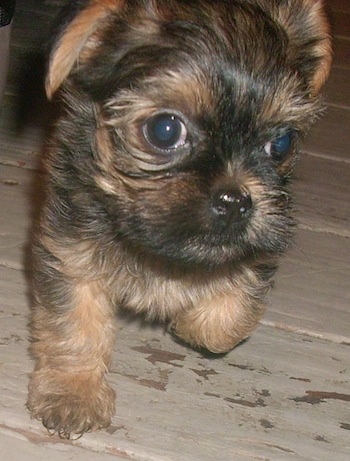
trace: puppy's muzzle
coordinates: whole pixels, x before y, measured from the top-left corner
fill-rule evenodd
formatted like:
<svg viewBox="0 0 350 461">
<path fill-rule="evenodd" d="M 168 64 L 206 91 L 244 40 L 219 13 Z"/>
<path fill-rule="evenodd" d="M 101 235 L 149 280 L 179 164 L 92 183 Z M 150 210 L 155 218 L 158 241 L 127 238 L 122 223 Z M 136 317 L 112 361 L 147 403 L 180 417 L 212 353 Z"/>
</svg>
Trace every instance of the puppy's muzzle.
<svg viewBox="0 0 350 461">
<path fill-rule="evenodd" d="M 249 192 L 244 189 L 232 188 L 225 187 L 223 188 L 219 188 L 214 191 L 212 195 L 212 212 L 217 218 L 228 223 L 233 223 L 243 221 L 247 219 L 250 216 L 253 204 Z"/>
</svg>

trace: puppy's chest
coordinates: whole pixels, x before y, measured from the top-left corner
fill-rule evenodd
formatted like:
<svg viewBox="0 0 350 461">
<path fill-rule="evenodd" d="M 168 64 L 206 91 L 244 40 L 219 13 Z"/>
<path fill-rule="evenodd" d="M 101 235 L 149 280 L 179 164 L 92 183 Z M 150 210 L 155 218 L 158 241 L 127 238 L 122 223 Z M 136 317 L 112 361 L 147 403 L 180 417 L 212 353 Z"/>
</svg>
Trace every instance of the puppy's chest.
<svg viewBox="0 0 350 461">
<path fill-rule="evenodd" d="M 206 299 L 210 299 L 225 287 L 225 291 L 235 292 L 234 281 L 227 275 L 219 280 L 215 277 L 212 279 L 207 276 L 202 276 L 195 273 L 190 274 L 180 275 L 175 273 L 169 274 L 151 270 L 143 267 L 133 268 L 124 264 L 113 275 L 109 282 L 110 294 L 116 306 L 147 314 L 147 317 L 156 317 L 162 319 L 166 319 L 173 316 L 179 311 L 188 309 L 197 305 L 202 301 Z"/>
</svg>

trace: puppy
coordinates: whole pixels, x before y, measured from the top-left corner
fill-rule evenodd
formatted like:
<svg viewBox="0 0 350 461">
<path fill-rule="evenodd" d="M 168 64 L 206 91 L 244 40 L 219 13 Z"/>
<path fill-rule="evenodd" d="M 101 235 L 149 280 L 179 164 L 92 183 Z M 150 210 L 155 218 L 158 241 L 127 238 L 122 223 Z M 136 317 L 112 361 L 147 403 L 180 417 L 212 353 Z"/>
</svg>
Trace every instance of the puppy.
<svg viewBox="0 0 350 461">
<path fill-rule="evenodd" d="M 65 438 L 109 425 L 114 412 L 115 394 L 106 381 L 114 339 L 116 306 L 165 322 L 173 334 L 195 348 L 204 348 L 215 353 L 225 353 L 250 335 L 265 312 L 264 297 L 271 286 L 278 260 L 289 244 L 293 231 L 293 220 L 287 183 L 296 159 L 298 142 L 319 111 L 318 96 L 330 69 L 331 49 L 328 25 L 321 0 L 189 0 L 79 0 L 69 12 L 55 42 L 50 59 L 46 87 L 49 98 L 58 92 L 64 106 L 45 158 L 46 194 L 33 239 L 33 288 L 35 299 L 31 322 L 32 352 L 37 362 L 29 387 L 28 407 L 33 417 L 40 419 L 47 428 Z"/>
</svg>

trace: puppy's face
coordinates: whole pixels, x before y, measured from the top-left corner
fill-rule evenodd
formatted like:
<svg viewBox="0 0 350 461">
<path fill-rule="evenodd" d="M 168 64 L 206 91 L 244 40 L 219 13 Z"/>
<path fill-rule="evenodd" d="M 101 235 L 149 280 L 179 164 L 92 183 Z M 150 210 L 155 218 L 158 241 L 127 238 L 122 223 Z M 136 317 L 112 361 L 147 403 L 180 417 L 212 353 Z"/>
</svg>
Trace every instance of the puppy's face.
<svg viewBox="0 0 350 461">
<path fill-rule="evenodd" d="M 139 249 L 167 257 L 179 262 L 193 262 L 214 265 L 263 253 L 279 253 L 285 249 L 291 234 L 290 199 L 284 187 L 296 157 L 296 143 L 314 117 L 317 109 L 317 95 L 329 69 L 329 44 L 326 24 L 318 2 L 296 0 L 292 7 L 280 2 L 145 1 L 127 2 L 111 0 L 90 2 L 65 29 L 54 51 L 48 79 L 48 92 L 52 93 L 66 79 L 66 99 L 78 118 L 89 112 L 93 133 L 90 152 L 77 149 L 75 161 L 90 155 L 92 164 L 79 170 L 95 199 L 102 202 L 115 235 Z M 67 65 L 63 68 L 62 52 L 73 66 L 68 76 Z M 78 65 L 73 67 L 79 49 Z M 82 25 L 88 32 L 81 34 Z"/>
</svg>

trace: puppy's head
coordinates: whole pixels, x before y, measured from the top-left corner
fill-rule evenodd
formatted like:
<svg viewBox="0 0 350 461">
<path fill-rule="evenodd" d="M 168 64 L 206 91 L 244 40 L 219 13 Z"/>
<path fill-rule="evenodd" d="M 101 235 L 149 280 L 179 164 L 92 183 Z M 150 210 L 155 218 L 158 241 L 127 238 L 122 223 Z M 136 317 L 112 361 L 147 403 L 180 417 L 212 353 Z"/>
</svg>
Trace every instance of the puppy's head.
<svg viewBox="0 0 350 461">
<path fill-rule="evenodd" d="M 46 90 L 50 96 L 63 85 L 70 108 L 71 131 L 74 132 L 74 119 L 90 111 L 93 122 L 78 124 L 91 140 L 89 149 L 76 149 L 72 163 L 82 163 L 86 166 L 75 170 L 96 200 L 102 201 L 115 235 L 138 248 L 182 262 L 200 262 L 213 265 L 263 253 L 278 253 L 284 250 L 290 238 L 290 200 L 284 186 L 295 159 L 297 142 L 317 113 L 318 94 L 328 74 L 330 65 L 330 40 L 321 0 L 251 0 L 247 1 L 175 0 L 90 0 L 63 29 L 52 52 Z"/>
</svg>

